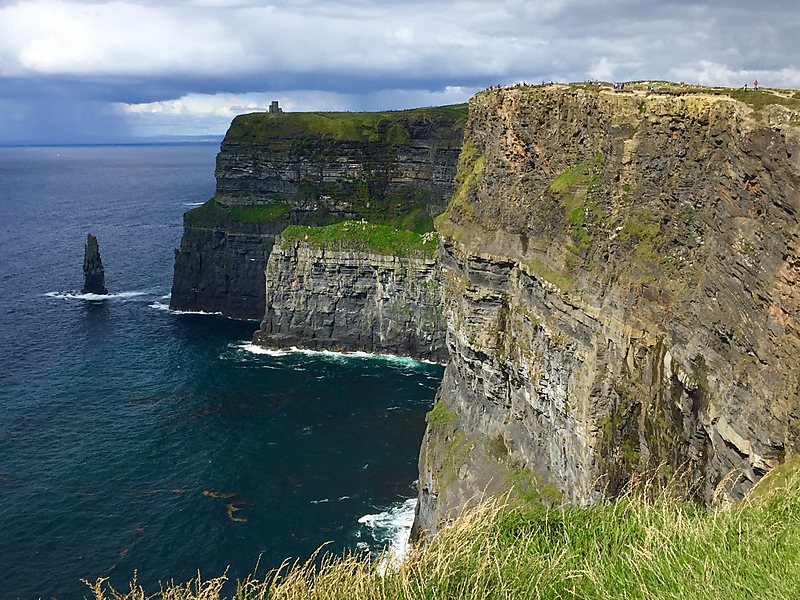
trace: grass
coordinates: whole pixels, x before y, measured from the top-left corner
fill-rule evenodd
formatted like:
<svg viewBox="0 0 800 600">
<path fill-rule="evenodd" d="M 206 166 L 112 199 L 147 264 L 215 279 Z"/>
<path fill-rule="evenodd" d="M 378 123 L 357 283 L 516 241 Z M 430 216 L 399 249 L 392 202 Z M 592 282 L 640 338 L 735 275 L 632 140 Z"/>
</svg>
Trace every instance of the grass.
<svg viewBox="0 0 800 600">
<path fill-rule="evenodd" d="M 217 203 L 216 199 L 212 198 L 200 206 L 185 213 L 184 222 L 186 227 L 207 228 L 221 228 L 238 223 L 251 224 L 266 224 L 277 220 L 289 214 L 292 210 L 290 206 L 284 203 L 279 203 L 244 205 L 239 205 L 228 208 Z"/>
<path fill-rule="evenodd" d="M 548 187 L 548 191 L 557 196 L 564 213 L 568 232 L 572 242 L 568 247 L 574 254 L 583 255 L 590 249 L 594 240 L 594 231 L 598 228 L 605 229 L 608 218 L 599 203 L 590 197 L 589 192 L 599 185 L 599 173 L 602 169 L 605 158 L 604 154 L 599 150 L 594 153 L 593 164 L 585 164 L 576 166 L 561 173 L 552 180 Z"/>
<path fill-rule="evenodd" d="M 290 213 L 292 209 L 289 205 L 282 203 L 274 203 L 270 204 L 248 205 L 241 205 L 232 207 L 230 211 L 231 218 L 240 222 L 247 223 L 265 223 L 273 221 Z"/>
<path fill-rule="evenodd" d="M 659 218 L 646 208 L 635 212 L 626 220 L 622 223 L 622 228 L 619 234 L 619 239 L 623 242 L 633 241 L 640 242 L 654 239 L 660 232 Z"/>
<path fill-rule="evenodd" d="M 581 165 L 567 170 L 561 173 L 549 184 L 548 189 L 555 194 L 563 194 L 568 192 L 578 185 L 584 185 L 588 182 L 589 174 L 587 168 L 583 165 Z"/>
<path fill-rule="evenodd" d="M 537 509 L 490 498 L 443 529 L 424 551 L 414 551 L 397 570 L 381 573 L 380 567 L 363 554 L 329 555 L 303 563 L 285 564 L 262 580 L 253 578 L 239 582 L 235 600 L 376 599 L 436 599 L 482 600 L 488 598 L 529 599 L 687 599 L 800 598 L 800 478 L 796 466 L 790 472 L 758 485 L 763 491 L 733 507 L 713 509 L 677 500 L 668 493 L 655 493 L 645 486 L 626 493 L 612 503 L 583 508 Z M 164 600 L 218 600 L 224 578 L 166 586 L 152 598 Z M 135 582 L 130 591 L 116 592 L 102 579 L 88 585 L 95 600 L 141 600 L 147 597 Z"/>
<path fill-rule="evenodd" d="M 485 163 L 485 157 L 480 153 L 471 140 L 466 140 L 462 146 L 455 176 L 455 191 L 448 207 L 448 212 L 457 213 L 461 220 L 472 220 L 472 207 L 470 203 L 470 197 L 473 192 L 481 184 Z"/>
<path fill-rule="evenodd" d="M 430 411 L 426 415 L 425 420 L 428 425 L 441 427 L 456 420 L 457 416 L 456 412 L 450 409 L 440 400 L 438 400 Z"/>
<path fill-rule="evenodd" d="M 467 139 L 463 144 L 459 156 L 455 178 L 455 191 L 449 203 L 446 211 L 437 216 L 434 220 L 434 225 L 437 231 L 451 237 L 458 237 L 458 229 L 452 227 L 453 222 L 462 224 L 472 221 L 474 217 L 474 211 L 471 197 L 479 187 L 482 179 L 485 166 L 485 158 L 476 147 L 471 139 Z"/>
<path fill-rule="evenodd" d="M 341 251 L 360 251 L 372 253 L 399 256 L 417 256 L 430 258 L 434 256 L 439 240 L 438 235 L 432 232 L 425 234 L 419 234 L 412 231 L 397 229 L 393 227 L 360 221 L 344 221 L 323 227 L 295 226 L 288 226 L 281 235 L 282 243 L 286 244 L 299 240 L 315 247 L 324 247 Z"/>
<path fill-rule="evenodd" d="M 267 143 L 278 140 L 308 141 L 321 138 L 337 141 L 362 142 L 383 142 L 389 146 L 407 144 L 410 138 L 409 126 L 418 123 L 437 123 L 454 128 L 454 133 L 462 128 L 467 118 L 467 104 L 454 105 L 398 111 L 376 112 L 297 112 L 276 114 L 264 113 L 252 113 L 238 116 L 233 120 L 223 143 Z"/>
<path fill-rule="evenodd" d="M 574 280 L 569 276 L 549 268 L 543 261 L 533 258 L 524 263 L 534 274 L 558 287 L 563 292 L 568 293 L 574 288 Z"/>
<path fill-rule="evenodd" d="M 757 112 L 766 107 L 772 105 L 779 105 L 794 110 L 800 110 L 800 99 L 796 95 L 788 96 L 779 95 L 767 90 L 758 90 L 726 89 L 724 94 L 749 105 Z"/>
<path fill-rule="evenodd" d="M 209 228 L 213 227 L 219 223 L 221 218 L 225 217 L 225 209 L 217 205 L 216 200 L 212 198 L 203 204 L 186 212 L 184 216 L 184 222 L 187 227 L 204 227 Z"/>
</svg>

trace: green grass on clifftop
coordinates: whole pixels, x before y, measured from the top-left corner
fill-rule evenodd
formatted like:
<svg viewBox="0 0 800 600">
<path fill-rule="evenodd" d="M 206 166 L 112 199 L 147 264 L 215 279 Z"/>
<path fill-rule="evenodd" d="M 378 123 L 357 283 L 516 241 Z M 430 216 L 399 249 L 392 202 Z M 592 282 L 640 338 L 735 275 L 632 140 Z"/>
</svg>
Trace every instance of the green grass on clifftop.
<svg viewBox="0 0 800 600">
<path fill-rule="evenodd" d="M 278 202 L 247 205 L 239 205 L 228 207 L 222 205 L 214 197 L 200 206 L 185 213 L 184 218 L 185 226 L 196 228 L 235 228 L 237 224 L 258 225 L 274 222 L 288 215 L 291 211 L 291 207 L 287 204 Z"/>
<path fill-rule="evenodd" d="M 225 143 L 267 143 L 274 140 L 296 140 L 324 138 L 340 141 L 366 142 L 384 140 L 388 145 L 408 143 L 407 125 L 414 122 L 433 123 L 462 127 L 467 118 L 467 104 L 449 106 L 422 108 L 400 111 L 374 112 L 328 112 L 252 113 L 238 116 L 233 120 L 225 138 Z"/>
<path fill-rule="evenodd" d="M 264 582 L 256 579 L 241 582 L 235 600 L 298 599 L 436 599 L 483 600 L 487 598 L 532 599 L 620 599 L 729 600 L 759 598 L 800 599 L 800 479 L 796 469 L 782 474 L 770 483 L 768 475 L 761 493 L 733 507 L 713 509 L 678 501 L 665 494 L 629 493 L 615 502 L 586 508 L 533 510 L 489 500 L 441 532 L 425 551 L 413 553 L 398 570 L 382 575 L 366 554 L 324 558 L 318 570 L 312 561 L 273 573 Z M 182 587 L 170 586 L 153 598 L 180 598 L 186 600 L 218 600 L 223 578 L 197 582 Z M 92 586 L 95 600 L 131 600 L 144 598 L 138 587 L 129 593 L 114 595 L 101 580 Z"/>
<path fill-rule="evenodd" d="M 247 205 L 241 205 L 232 207 L 230 211 L 230 216 L 235 220 L 245 223 L 261 223 L 270 222 L 275 220 L 290 213 L 292 208 L 288 205 L 283 203 L 273 203 L 271 204 Z"/>
<path fill-rule="evenodd" d="M 299 240 L 315 247 L 324 247 L 339 251 L 358 251 L 385 255 L 433 257 L 438 244 L 438 235 L 434 233 L 420 234 L 411 231 L 360 221 L 346 221 L 322 227 L 288 226 L 281 235 L 284 244 Z"/>
</svg>

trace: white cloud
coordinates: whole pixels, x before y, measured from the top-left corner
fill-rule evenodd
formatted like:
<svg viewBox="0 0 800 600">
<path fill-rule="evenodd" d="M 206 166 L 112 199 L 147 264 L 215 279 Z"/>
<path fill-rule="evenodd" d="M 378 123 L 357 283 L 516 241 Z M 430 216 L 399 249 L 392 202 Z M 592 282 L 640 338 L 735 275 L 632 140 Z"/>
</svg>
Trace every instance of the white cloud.
<svg viewBox="0 0 800 600">
<path fill-rule="evenodd" d="M 366 95 L 297 90 L 276 92 L 236 94 L 191 94 L 175 99 L 146 103 L 117 103 L 114 108 L 128 119 L 136 133 L 141 136 L 180 133 L 203 134 L 221 134 L 225 132 L 232 118 L 239 114 L 266 110 L 272 100 L 278 100 L 285 111 L 293 112 L 314 111 L 379 110 L 392 110 L 424 106 L 435 106 L 465 102 L 479 89 L 460 87 L 449 87 L 439 91 L 419 90 L 384 90 Z"/>
<path fill-rule="evenodd" d="M 4 59 L 0 68 L 0 75 L 64 75 L 97 76 L 143 74 L 163 74 L 179 72 L 208 73 L 232 66 L 241 53 L 238 41 L 230 36 L 226 27 L 207 18 L 192 20 L 183 8 L 164 8 L 116 2 L 101 4 L 79 4 L 45 0 L 17 4 L 0 10 L 0 55 Z"/>
<path fill-rule="evenodd" d="M 591 77 L 602 81 L 610 81 L 614 79 L 614 66 L 606 57 L 602 57 L 594 62 L 589 72 Z"/>
<path fill-rule="evenodd" d="M 361 4 L 282 6 L 210 1 L 162 5 L 139 4 L 131 2 L 78 3 L 61 0 L 36 0 L 0 8 L 0 50 L 2 75 L 114 75 L 169 74 L 199 75 L 269 71 L 290 72 L 345 70 L 358 73 L 389 72 L 424 74 L 431 67 L 447 72 L 449 63 L 460 73 L 480 73 L 488 68 L 502 70 L 518 62 L 519 43 L 513 52 L 503 52 L 504 39 L 471 28 L 459 18 L 470 3 L 457 3 L 453 11 L 434 3 L 409 7 L 398 3 L 369 5 Z M 521 47 L 530 47 L 530 39 L 525 39 Z"/>
<path fill-rule="evenodd" d="M 800 68 L 760 69 L 732 69 L 726 65 L 708 61 L 702 60 L 689 64 L 669 70 L 669 78 L 676 81 L 701 81 L 705 83 L 735 87 L 739 87 L 745 84 L 749 85 L 757 79 L 762 86 L 800 88 Z"/>
<path fill-rule="evenodd" d="M 0 5 L 0 76 L 31 77 L 46 75 L 80 77 L 178 76 L 182 78 L 217 78 L 228 82 L 238 76 L 352 76 L 390 77 L 407 80 L 485 78 L 488 85 L 504 78 L 584 78 L 588 75 L 627 77 L 632 65 L 640 64 L 653 77 L 703 61 L 727 65 L 730 69 L 744 68 L 744 63 L 772 68 L 775 61 L 788 68 L 795 59 L 793 27 L 800 11 L 793 1 L 760 13 L 756 26 L 735 0 L 723 5 L 675 0 L 652 4 L 630 0 L 499 0 L 485 3 L 475 0 L 423 1 L 308 0 L 282 3 L 247 0 L 189 0 L 167 3 L 131 0 L 34 0 Z"/>
<path fill-rule="evenodd" d="M 117 114 L 142 126 L 188 127 L 222 130 L 235 112 L 263 107 L 268 97 L 309 109 L 362 109 L 407 106 L 451 97 L 438 91 L 520 81 L 606 79 L 682 79 L 693 83 L 741 85 L 757 78 L 768 85 L 800 86 L 796 33 L 800 15 L 796 0 L 761 3 L 756 20 L 751 0 L 664 0 L 658 3 L 641 0 L 290 0 L 178 0 L 168 3 L 155 0 L 29 0 L 14 2 L 0 1 L 0 97 L 23 102 L 26 94 L 47 93 L 52 101 L 70 94 L 74 99 L 119 102 Z"/>
</svg>

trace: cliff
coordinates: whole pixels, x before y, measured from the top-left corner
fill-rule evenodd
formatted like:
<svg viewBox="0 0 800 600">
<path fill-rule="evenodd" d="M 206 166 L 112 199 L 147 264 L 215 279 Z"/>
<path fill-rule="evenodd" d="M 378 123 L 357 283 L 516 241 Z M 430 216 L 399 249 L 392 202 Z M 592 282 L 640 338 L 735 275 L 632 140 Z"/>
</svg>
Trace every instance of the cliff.
<svg viewBox="0 0 800 600">
<path fill-rule="evenodd" d="M 436 225 L 442 239 L 443 298 L 450 358 L 422 446 L 416 536 L 435 532 L 440 522 L 474 498 L 513 487 L 519 496 L 546 504 L 590 502 L 620 489 L 632 474 L 653 470 L 664 480 L 677 476 L 699 500 L 738 499 L 769 469 L 800 450 L 800 287 L 800 240 L 798 229 L 800 166 L 800 95 L 793 92 L 748 92 L 717 89 L 691 90 L 665 85 L 653 94 L 633 86 L 621 93 L 597 86 L 555 86 L 490 90 L 472 98 L 453 200 Z"/>
<path fill-rule="evenodd" d="M 438 266 L 434 256 L 438 241 L 437 234 L 420 235 L 362 222 L 346 222 L 324 228 L 289 227 L 279 239 L 269 257 L 266 272 L 266 314 L 253 342 L 270 347 L 299 347 L 320 350 L 355 350 L 402 355 L 441 362 L 446 360 L 444 320 L 441 315 L 441 285 Z"/>
<path fill-rule="evenodd" d="M 381 113 L 256 113 L 235 117 L 217 155 L 215 196 L 204 205 L 185 214 L 184 233 L 176 258 L 170 307 L 174 309 L 216 311 L 237 318 L 262 319 L 265 311 L 264 270 L 276 236 L 288 225 L 326 225 L 350 219 L 360 219 L 422 233 L 433 229 L 432 217 L 443 211 L 453 190 L 453 182 L 466 114 L 466 105 Z"/>
</svg>

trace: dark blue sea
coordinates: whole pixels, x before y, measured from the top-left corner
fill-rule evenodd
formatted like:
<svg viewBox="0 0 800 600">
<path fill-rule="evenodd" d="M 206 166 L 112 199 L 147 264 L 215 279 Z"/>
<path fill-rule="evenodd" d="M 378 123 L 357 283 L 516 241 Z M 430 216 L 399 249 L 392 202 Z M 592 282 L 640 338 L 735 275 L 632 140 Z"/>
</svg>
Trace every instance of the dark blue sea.
<svg viewBox="0 0 800 600">
<path fill-rule="evenodd" d="M 184 581 L 196 575 L 240 577 L 274 567 L 287 557 L 306 558 L 325 541 L 331 550 L 375 550 L 395 539 L 412 510 L 417 455 L 428 411 L 443 368 L 402 359 L 299 353 L 255 354 L 247 344 L 258 324 L 209 315 L 175 314 L 166 310 L 183 212 L 213 195 L 215 145 L 146 146 L 0 148 L 0 598 L 82 598 L 89 593 L 80 580 L 108 577 L 113 585 L 123 588 L 135 572 L 152 592 L 159 580 Z M 104 300 L 81 298 L 83 245 L 88 231 L 98 236 L 110 297 Z"/>
</svg>

